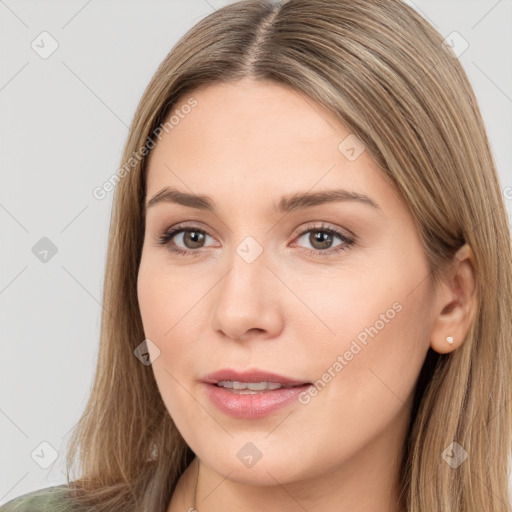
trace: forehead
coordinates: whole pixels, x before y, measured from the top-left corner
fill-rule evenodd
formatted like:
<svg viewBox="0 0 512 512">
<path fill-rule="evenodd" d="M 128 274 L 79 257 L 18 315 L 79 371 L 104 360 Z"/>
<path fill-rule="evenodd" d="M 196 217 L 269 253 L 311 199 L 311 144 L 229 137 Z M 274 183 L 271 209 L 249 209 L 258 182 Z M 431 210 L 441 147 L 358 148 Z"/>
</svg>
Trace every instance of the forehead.
<svg viewBox="0 0 512 512">
<path fill-rule="evenodd" d="M 204 144 L 214 141 L 216 147 L 220 144 L 226 146 L 233 145 L 233 152 L 239 147 L 270 150 L 276 155 L 278 149 L 293 146 L 294 153 L 300 152 L 301 148 L 296 146 L 297 142 L 317 146 L 323 140 L 325 144 L 324 150 L 332 149 L 331 143 L 348 134 L 347 130 L 334 118 L 333 114 L 304 94 L 284 85 L 269 81 L 244 80 L 236 83 L 219 83 L 202 87 L 182 98 L 172 110 L 180 112 L 191 98 L 195 99 L 197 104 L 188 115 L 183 116 L 170 134 L 176 143 L 186 139 L 202 137 Z"/>
<path fill-rule="evenodd" d="M 170 186 L 189 193 L 210 195 L 218 199 L 218 203 L 240 201 L 241 206 L 257 197 L 259 202 L 266 198 L 275 205 L 277 196 L 298 191 L 343 188 L 381 197 L 394 193 L 368 152 L 364 151 L 355 159 L 347 158 L 345 141 L 360 151 L 364 147 L 333 114 L 307 96 L 286 86 L 267 81 L 247 81 L 208 85 L 185 95 L 172 109 L 173 122 L 152 151 L 147 171 L 147 198 L 151 197 L 163 187 Z"/>
</svg>

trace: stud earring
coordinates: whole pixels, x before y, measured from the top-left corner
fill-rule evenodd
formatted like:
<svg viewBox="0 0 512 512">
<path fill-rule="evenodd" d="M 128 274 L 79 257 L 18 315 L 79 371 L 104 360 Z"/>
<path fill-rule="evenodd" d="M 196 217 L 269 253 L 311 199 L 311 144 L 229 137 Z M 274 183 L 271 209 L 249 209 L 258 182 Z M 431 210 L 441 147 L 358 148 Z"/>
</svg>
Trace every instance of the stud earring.
<svg viewBox="0 0 512 512">
<path fill-rule="evenodd" d="M 453 344 L 453 337 L 449 336 L 447 338 L 446 336 L 446 341 L 451 344 Z"/>
</svg>

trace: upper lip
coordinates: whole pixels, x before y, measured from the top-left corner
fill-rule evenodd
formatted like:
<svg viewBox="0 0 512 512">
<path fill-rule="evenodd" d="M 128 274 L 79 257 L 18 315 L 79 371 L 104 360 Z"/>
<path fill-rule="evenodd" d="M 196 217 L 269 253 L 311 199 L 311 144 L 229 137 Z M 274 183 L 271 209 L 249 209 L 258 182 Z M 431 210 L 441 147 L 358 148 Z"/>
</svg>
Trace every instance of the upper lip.
<svg viewBox="0 0 512 512">
<path fill-rule="evenodd" d="M 259 369 L 254 369 L 242 371 L 238 371 L 233 369 L 225 368 L 208 374 L 201 379 L 202 382 L 211 384 L 215 384 L 221 381 L 233 381 L 254 383 L 261 382 L 270 382 L 292 386 L 305 384 L 309 384 L 308 382 L 294 379 L 281 375 Z"/>
</svg>

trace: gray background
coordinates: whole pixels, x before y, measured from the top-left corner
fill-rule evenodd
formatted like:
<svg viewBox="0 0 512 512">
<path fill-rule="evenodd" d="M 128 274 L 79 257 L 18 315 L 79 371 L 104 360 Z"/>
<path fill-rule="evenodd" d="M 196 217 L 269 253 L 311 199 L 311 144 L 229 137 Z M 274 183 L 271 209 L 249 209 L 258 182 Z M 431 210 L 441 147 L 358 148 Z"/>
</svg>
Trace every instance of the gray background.
<svg viewBox="0 0 512 512">
<path fill-rule="evenodd" d="M 94 198 L 91 192 L 117 171 L 131 118 L 144 89 L 158 65 L 178 39 L 201 18 L 230 1 L 200 0 L 173 1 L 95 0 L 35 1 L 0 0 L 0 100 L 1 106 L 0 141 L 1 168 L 0 219 L 2 233 L 0 289 L 1 319 L 0 419 L 0 504 L 35 489 L 64 483 L 64 450 L 90 391 L 98 348 L 103 277 L 108 229 L 113 192 L 101 201 Z M 511 220 L 512 188 L 512 68 L 509 55 L 512 47 L 512 0 L 436 1 L 408 1 L 445 37 L 456 30 L 470 45 L 459 57 L 473 85 L 486 122 Z M 41 51 L 51 48 L 50 36 L 39 36 L 46 30 L 59 45 L 53 54 L 44 59 L 30 45 L 39 45 Z M 48 242 L 41 238 L 47 237 L 58 250 L 54 255 L 37 254 Z M 52 464 L 52 446 L 58 455 Z"/>
</svg>

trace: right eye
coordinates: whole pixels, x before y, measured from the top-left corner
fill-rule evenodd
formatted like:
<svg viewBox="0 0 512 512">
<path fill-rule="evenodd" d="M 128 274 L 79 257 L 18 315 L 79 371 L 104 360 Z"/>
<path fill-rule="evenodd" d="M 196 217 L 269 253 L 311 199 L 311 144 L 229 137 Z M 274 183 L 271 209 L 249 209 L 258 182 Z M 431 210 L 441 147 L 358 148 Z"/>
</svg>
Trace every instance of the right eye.
<svg viewBox="0 0 512 512">
<path fill-rule="evenodd" d="M 179 225 L 172 228 L 160 236 L 158 242 L 160 245 L 165 246 L 171 252 L 178 255 L 199 255 L 199 251 L 193 249 L 200 249 L 204 247 L 203 243 L 208 234 L 197 226 L 186 224 L 188 225 Z M 194 246 L 191 248 L 176 246 L 175 238 L 180 239 L 183 244 L 188 244 Z M 177 236 L 182 234 L 182 236 Z"/>
</svg>

